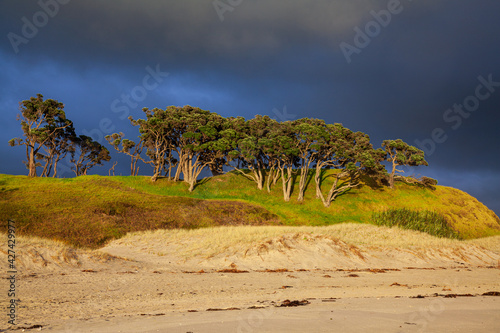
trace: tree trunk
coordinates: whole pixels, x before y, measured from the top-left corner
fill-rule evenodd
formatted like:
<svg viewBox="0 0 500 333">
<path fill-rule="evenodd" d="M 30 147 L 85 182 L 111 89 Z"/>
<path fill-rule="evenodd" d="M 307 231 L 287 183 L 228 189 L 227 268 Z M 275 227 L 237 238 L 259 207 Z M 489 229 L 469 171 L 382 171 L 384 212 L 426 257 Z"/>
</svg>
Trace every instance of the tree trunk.
<svg viewBox="0 0 500 333">
<path fill-rule="evenodd" d="M 318 163 L 316 166 L 315 176 L 316 192 L 316 196 L 317 198 L 321 198 L 322 196 L 321 190 L 322 174 L 323 170 L 322 169 L 321 164 Z"/>
<path fill-rule="evenodd" d="M 261 169 L 256 168 L 258 169 L 252 168 L 250 169 L 251 173 L 250 175 L 246 173 L 242 170 L 237 167 L 233 166 L 233 168 L 246 178 L 257 183 L 257 189 L 262 190 L 264 186 L 264 177 Z"/>
<path fill-rule="evenodd" d="M 269 194 L 271 191 L 270 187 L 275 171 L 273 166 L 269 171 L 267 177 L 266 186 L 267 184 L 267 190 Z"/>
<path fill-rule="evenodd" d="M 42 172 L 41 176 L 43 177 L 47 177 L 48 175 L 48 168 L 49 162 L 50 161 L 46 160 L 44 167 L 42 171 Z"/>
<path fill-rule="evenodd" d="M 157 180 L 159 176 L 159 172 L 155 171 L 152 177 L 151 176 L 151 181 L 153 182 L 157 182 L 155 181 Z"/>
<path fill-rule="evenodd" d="M 254 170 L 254 173 L 257 184 L 258 189 L 261 190 L 263 189 L 264 179 L 261 168 L 257 170 Z"/>
<path fill-rule="evenodd" d="M 389 180 L 389 186 L 392 190 L 394 187 L 394 179 L 397 165 L 394 160 L 392 163 L 392 169 Z"/>
<path fill-rule="evenodd" d="M 336 195 L 335 195 L 337 188 L 338 182 L 340 178 L 342 175 L 342 173 L 338 173 L 340 174 L 337 174 L 335 181 L 330 190 L 327 196 L 326 201 L 328 206 L 325 207 L 329 207 L 331 202 L 335 199 Z"/>
<path fill-rule="evenodd" d="M 343 177 L 347 175 L 347 173 L 342 172 L 338 174 L 337 174 L 334 182 L 328 194 L 326 200 L 324 197 L 320 191 L 320 193 L 321 199 L 325 207 L 329 207 L 331 203 L 332 202 L 340 195 L 353 188 L 359 185 L 360 184 L 357 184 L 353 183 L 353 177 L 351 174 L 348 185 L 341 186 L 339 189 L 338 186 L 339 180 Z M 357 182 L 356 179 L 355 182 Z"/>
<path fill-rule="evenodd" d="M 57 177 L 57 165 L 59 160 L 57 157 L 54 162 L 54 172 L 52 177 L 55 178 Z"/>
<path fill-rule="evenodd" d="M 300 202 L 302 202 L 304 198 L 305 189 L 308 176 L 309 172 L 309 168 L 310 162 L 305 160 L 304 164 L 301 169 L 301 172 L 299 184 L 299 192 L 297 200 Z"/>
<path fill-rule="evenodd" d="M 36 165 L 34 149 L 32 146 L 29 153 L 28 169 L 29 167 L 29 177 L 37 177 L 36 170 Z"/>
<path fill-rule="evenodd" d="M 283 189 L 284 201 L 287 202 L 290 200 L 291 191 L 292 185 L 292 172 L 291 167 L 289 168 L 284 167 L 284 168 L 281 168 L 282 185 Z M 287 175 L 285 178 L 285 174 L 284 169 L 286 168 L 287 170 Z"/>
<path fill-rule="evenodd" d="M 177 166 L 176 172 L 174 177 L 174 181 L 178 181 L 180 177 L 180 173 L 182 172 L 182 163 L 180 160 Z"/>
<path fill-rule="evenodd" d="M 133 156 L 131 156 L 131 176 L 136 176 L 137 174 L 136 175 L 136 170 L 137 158 Z"/>
</svg>

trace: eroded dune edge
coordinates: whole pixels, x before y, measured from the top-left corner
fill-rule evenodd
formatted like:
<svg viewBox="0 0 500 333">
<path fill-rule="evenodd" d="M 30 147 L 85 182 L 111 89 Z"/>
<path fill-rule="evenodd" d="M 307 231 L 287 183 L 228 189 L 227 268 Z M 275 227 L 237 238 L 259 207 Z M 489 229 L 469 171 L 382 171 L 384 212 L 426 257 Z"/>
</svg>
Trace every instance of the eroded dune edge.
<svg viewBox="0 0 500 333">
<path fill-rule="evenodd" d="M 464 241 L 437 238 L 419 232 L 354 223 L 347 223 L 325 227 L 225 227 L 189 230 L 162 230 L 133 233 L 93 251 L 71 248 L 62 243 L 34 238 L 19 237 L 17 244 L 18 283 L 21 302 L 18 311 L 20 325 L 59 328 L 84 321 L 105 320 L 195 312 L 230 309 L 273 308 L 287 300 L 307 301 L 311 304 L 349 298 L 438 296 L 455 295 L 481 296 L 485 293 L 500 291 L 498 275 L 500 264 L 500 236 Z M 0 265 L 2 272 L 6 272 L 7 254 L 0 251 Z"/>
</svg>

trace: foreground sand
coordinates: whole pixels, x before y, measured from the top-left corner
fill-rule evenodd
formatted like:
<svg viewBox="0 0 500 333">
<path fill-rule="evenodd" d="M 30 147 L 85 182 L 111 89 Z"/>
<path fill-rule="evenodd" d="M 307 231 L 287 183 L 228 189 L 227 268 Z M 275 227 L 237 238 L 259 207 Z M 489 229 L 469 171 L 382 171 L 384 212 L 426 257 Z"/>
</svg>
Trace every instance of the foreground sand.
<svg viewBox="0 0 500 333">
<path fill-rule="evenodd" d="M 500 330 L 500 298 L 495 296 L 500 290 L 499 254 L 495 244 L 488 249 L 462 242 L 433 247 L 370 246 L 350 243 L 319 233 L 287 232 L 280 236 L 266 235 L 248 241 L 228 242 L 220 252 L 206 247 L 207 256 L 196 250 L 196 245 L 208 246 L 201 234 L 188 234 L 170 239 L 163 234 L 135 235 L 113 242 L 96 252 L 79 251 L 53 244 L 27 241 L 18 247 L 18 291 L 21 300 L 17 327 L 10 327 L 4 318 L 0 324 L 1 331 L 9 331 L 15 328 L 59 332 L 354 332 L 366 331 L 377 332 L 494 332 Z M 299 301 L 297 306 L 286 307 L 287 301 Z M 1 266 L 7 258 L 1 257 Z"/>
</svg>

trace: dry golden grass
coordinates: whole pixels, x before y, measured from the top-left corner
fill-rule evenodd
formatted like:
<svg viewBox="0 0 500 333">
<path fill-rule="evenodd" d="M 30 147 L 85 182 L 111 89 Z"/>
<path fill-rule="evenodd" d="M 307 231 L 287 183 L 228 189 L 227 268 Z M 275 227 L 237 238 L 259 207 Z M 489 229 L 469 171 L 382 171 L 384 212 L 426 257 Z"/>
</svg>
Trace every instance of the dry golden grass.
<svg viewBox="0 0 500 333">
<path fill-rule="evenodd" d="M 465 243 L 476 245 L 487 249 L 500 254 L 500 236 L 489 236 L 491 237 L 487 237 L 470 240 L 466 241 Z"/>
<path fill-rule="evenodd" d="M 409 249 L 438 248 L 458 248 L 468 244 L 480 246 L 493 251 L 498 251 L 500 247 L 500 236 L 492 237 L 470 241 L 464 241 L 433 237 L 425 233 L 397 228 L 380 227 L 368 224 L 350 223 L 343 223 L 329 226 L 299 226 L 295 227 L 285 226 L 240 226 L 218 227 L 189 230 L 180 229 L 172 230 L 159 230 L 129 233 L 121 239 L 113 242 L 119 244 L 149 248 L 153 252 L 167 244 L 173 244 L 178 246 L 179 250 L 176 254 L 186 257 L 202 256 L 209 257 L 228 251 L 236 251 L 247 248 L 255 244 L 282 237 L 287 235 L 306 240 L 312 240 L 325 237 L 342 241 L 351 245 L 363 247 L 379 247 Z"/>
<path fill-rule="evenodd" d="M 18 236 L 15 238 L 16 242 L 16 250 L 18 250 L 27 247 L 31 247 L 44 248 L 55 251 L 62 251 L 67 250 L 72 248 L 62 241 L 56 240 L 50 240 L 50 239 L 33 236 Z M 8 238 L 6 233 L 0 233 L 0 248 L 5 249 L 7 248 Z"/>
<path fill-rule="evenodd" d="M 26 259 L 30 259 L 35 263 L 41 263 L 42 266 L 46 266 L 49 261 L 58 264 L 71 264 L 79 266 L 83 255 L 95 262 L 107 262 L 111 260 L 117 259 L 117 257 L 96 250 L 84 249 L 77 249 L 59 240 L 53 240 L 32 236 L 17 236 L 15 249 L 18 260 Z M 6 234 L 0 232 L 0 253 L 7 255 L 8 243 Z M 8 261 L 4 259 L 4 264 Z"/>
<path fill-rule="evenodd" d="M 340 197 L 327 209 L 315 197 L 314 185 L 309 186 L 304 202 L 298 204 L 294 199 L 284 204 L 280 187 L 275 185 L 270 193 L 257 190 L 254 183 L 239 175 L 230 173 L 220 176 L 208 178 L 192 192 L 188 192 L 185 183 L 161 179 L 154 183 L 147 177 L 117 177 L 85 176 L 67 179 L 39 178 L 34 179 L 23 176 L 0 175 L 0 229 L 5 228 L 9 219 L 16 221 L 17 236 L 26 235 L 62 240 L 75 247 L 97 249 L 129 232 L 162 229 L 193 229 L 205 227 L 247 225 L 325 226 L 348 222 L 366 223 L 372 221 L 373 214 L 390 208 L 417 211 L 431 211 L 443 215 L 462 239 L 472 239 L 500 234 L 500 219 L 490 210 L 474 198 L 463 192 L 452 188 L 439 186 L 434 190 L 400 183 L 393 189 L 361 186 Z M 362 243 L 377 242 L 381 238 L 389 241 L 390 236 L 373 237 L 368 231 L 365 236 L 354 239 Z M 214 235 L 211 242 L 226 247 L 225 235 Z M 344 227 L 322 229 L 334 236 L 343 234 Z M 244 237 L 262 237 L 257 228 Z M 364 230 L 374 230 L 368 226 L 356 231 L 365 234 Z M 237 240 L 240 231 L 234 231 Z M 413 243 L 410 235 L 407 241 Z"/>
<path fill-rule="evenodd" d="M 328 226 L 238 226 L 216 227 L 196 229 L 178 229 L 145 231 L 128 233 L 127 235 L 113 243 L 138 247 L 157 247 L 162 244 L 176 244 L 180 246 L 184 255 L 189 257 L 198 255 L 211 256 L 230 250 L 235 250 L 278 237 L 300 235 L 300 239 L 311 240 L 322 237 L 337 239 L 351 245 L 365 247 L 381 247 L 406 249 L 423 248 L 457 248 L 466 245 L 476 245 L 495 252 L 500 253 L 500 236 L 494 236 L 465 241 L 434 237 L 422 232 L 401 229 L 396 227 L 392 228 L 368 224 L 350 223 L 344 223 Z M 29 248 L 45 249 L 65 256 L 72 253 L 73 248 L 63 242 L 36 237 L 17 236 L 16 241 L 16 250 L 21 250 Z M 106 260 L 108 256 L 97 250 L 78 249 L 79 253 Z M 4 233 L 0 244 L 0 248 L 7 249 L 7 238 Z"/>
</svg>

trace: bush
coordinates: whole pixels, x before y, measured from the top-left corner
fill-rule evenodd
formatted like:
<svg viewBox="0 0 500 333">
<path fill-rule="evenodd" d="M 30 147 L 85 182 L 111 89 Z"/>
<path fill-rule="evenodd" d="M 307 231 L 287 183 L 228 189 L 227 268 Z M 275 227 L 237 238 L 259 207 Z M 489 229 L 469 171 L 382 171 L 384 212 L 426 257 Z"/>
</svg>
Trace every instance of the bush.
<svg viewBox="0 0 500 333">
<path fill-rule="evenodd" d="M 377 225 L 389 226 L 390 227 L 397 226 L 402 228 L 424 232 L 434 236 L 457 239 L 460 238 L 459 234 L 452 228 L 444 216 L 438 213 L 426 210 L 418 211 L 404 208 L 402 209 L 391 209 L 381 212 L 376 212 L 372 214 L 372 222 Z"/>
<path fill-rule="evenodd" d="M 425 176 L 421 178 L 420 181 L 421 184 L 427 187 L 431 187 L 431 188 L 437 185 L 438 183 L 439 182 L 435 179 L 429 177 L 425 177 Z"/>
</svg>

